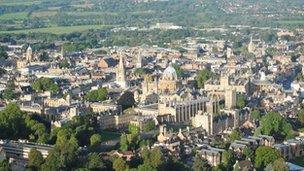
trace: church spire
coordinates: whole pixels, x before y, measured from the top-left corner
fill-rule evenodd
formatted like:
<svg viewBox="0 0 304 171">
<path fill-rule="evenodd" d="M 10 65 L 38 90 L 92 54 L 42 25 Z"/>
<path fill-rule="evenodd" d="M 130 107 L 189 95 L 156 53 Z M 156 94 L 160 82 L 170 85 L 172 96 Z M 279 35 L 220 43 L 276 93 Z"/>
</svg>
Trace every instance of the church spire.
<svg viewBox="0 0 304 171">
<path fill-rule="evenodd" d="M 126 77 L 126 73 L 124 63 L 123 55 L 121 53 L 120 55 L 120 59 L 119 64 L 117 70 L 116 76 L 116 80 L 117 84 L 121 86 L 123 88 L 127 88 Z"/>
</svg>

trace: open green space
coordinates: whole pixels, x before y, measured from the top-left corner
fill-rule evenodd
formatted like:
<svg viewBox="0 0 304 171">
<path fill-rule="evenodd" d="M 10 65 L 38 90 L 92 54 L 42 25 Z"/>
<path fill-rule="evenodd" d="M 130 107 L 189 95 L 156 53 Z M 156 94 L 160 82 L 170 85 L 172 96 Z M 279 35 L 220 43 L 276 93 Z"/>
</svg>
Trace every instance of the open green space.
<svg viewBox="0 0 304 171">
<path fill-rule="evenodd" d="M 7 31 L 0 31 L 0 34 L 8 34 L 6 33 L 18 34 L 25 33 L 23 34 L 32 33 L 43 33 L 60 34 L 66 34 L 74 32 L 81 32 L 92 29 L 100 29 L 109 28 L 112 26 L 106 25 L 82 25 L 80 26 L 69 26 L 51 27 L 46 28 L 28 29 L 19 30 Z"/>
<path fill-rule="evenodd" d="M 297 24 L 304 24 L 304 19 L 302 20 L 283 20 L 277 21 L 277 23 L 282 24 L 292 24 L 290 25 Z"/>
<path fill-rule="evenodd" d="M 30 5 L 37 4 L 41 3 L 41 1 L 35 0 L 1 0 L 0 5 L 3 6 L 9 6 L 24 5 Z"/>
<path fill-rule="evenodd" d="M 100 133 L 102 137 L 102 141 L 107 141 L 116 140 L 120 138 L 121 134 L 116 132 L 102 131 L 100 132 L 102 133 Z"/>
<path fill-rule="evenodd" d="M 26 12 L 18 12 L 14 13 L 9 13 L 1 15 L 0 16 L 0 20 L 22 20 L 27 19 L 28 15 L 28 13 Z"/>
<path fill-rule="evenodd" d="M 298 157 L 293 160 L 291 162 L 300 166 L 304 167 L 304 158 L 302 157 Z"/>
</svg>

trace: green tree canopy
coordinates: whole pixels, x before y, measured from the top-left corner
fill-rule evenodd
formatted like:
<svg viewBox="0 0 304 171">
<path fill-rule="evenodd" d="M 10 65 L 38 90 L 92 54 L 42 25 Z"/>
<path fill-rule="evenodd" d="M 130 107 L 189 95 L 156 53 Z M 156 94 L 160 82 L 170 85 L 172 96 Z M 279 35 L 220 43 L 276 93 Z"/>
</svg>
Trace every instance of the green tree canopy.
<svg viewBox="0 0 304 171">
<path fill-rule="evenodd" d="M 91 91 L 85 95 L 85 100 L 92 102 L 97 102 L 106 100 L 108 95 L 108 92 L 106 88 L 98 88 L 100 89 Z"/>
<path fill-rule="evenodd" d="M 4 161 L 0 161 L 0 171 L 11 171 L 11 168 L 8 160 L 2 160 Z"/>
<path fill-rule="evenodd" d="M 43 52 L 43 53 L 39 55 L 39 61 L 45 61 L 45 62 L 50 60 L 50 58 L 47 52 Z"/>
<path fill-rule="evenodd" d="M 279 138 L 285 138 L 292 137 L 293 132 L 292 130 L 292 126 L 288 123 L 286 121 L 279 113 L 275 112 L 269 112 L 269 113 L 262 117 L 261 124 L 261 133 L 266 135 L 270 135 Z"/>
<path fill-rule="evenodd" d="M 41 78 L 36 79 L 32 85 L 32 88 L 38 92 L 50 91 L 50 92 L 54 93 L 58 93 L 59 91 L 59 87 L 52 79 L 48 78 L 41 77 Z"/>
<path fill-rule="evenodd" d="M 259 147 L 258 147 L 255 153 L 255 167 L 258 168 L 263 168 L 267 166 L 267 165 L 272 163 L 276 160 L 280 158 L 280 154 L 277 150 L 270 147 L 265 146 L 261 146 Z"/>
<path fill-rule="evenodd" d="M 8 55 L 6 51 L 6 47 L 2 46 L 0 46 L 0 59 L 7 59 L 8 57 Z"/>
<path fill-rule="evenodd" d="M 148 132 L 154 130 L 155 130 L 156 127 L 155 122 L 154 120 L 150 120 L 146 122 L 143 127 L 143 131 Z"/>
<path fill-rule="evenodd" d="M 231 142 L 236 140 L 240 140 L 242 138 L 242 134 L 239 130 L 235 129 L 236 130 L 233 130 L 229 136 L 229 138 Z"/>
<path fill-rule="evenodd" d="M 236 107 L 239 109 L 241 109 L 245 107 L 246 105 L 246 96 L 242 94 L 237 94 L 236 101 L 237 99 L 236 103 Z"/>
<path fill-rule="evenodd" d="M 302 124 L 303 126 L 304 124 L 304 109 L 302 109 L 297 113 L 298 119 Z"/>
<path fill-rule="evenodd" d="M 44 162 L 44 159 L 40 151 L 39 151 L 35 149 L 31 149 L 29 153 L 29 160 L 28 165 L 31 169 L 36 170 L 40 170 L 41 166 Z"/>
<path fill-rule="evenodd" d="M 164 162 L 164 157 L 160 149 L 158 148 L 154 148 L 151 150 L 146 149 L 148 148 L 144 148 L 141 152 L 141 156 L 143 160 L 144 164 L 150 165 L 151 166 L 156 169 L 160 169 L 163 166 Z"/>
<path fill-rule="evenodd" d="M 207 160 L 203 159 L 197 154 L 195 157 L 194 162 L 192 169 L 195 171 L 209 171 L 211 170 L 211 166 L 209 165 Z"/>
<path fill-rule="evenodd" d="M 259 120 L 261 117 L 261 113 L 258 109 L 254 109 L 251 113 L 252 118 L 256 120 Z"/>
<path fill-rule="evenodd" d="M 216 76 L 213 72 L 207 69 L 202 69 L 204 70 L 201 70 L 198 74 L 196 78 L 197 83 L 199 88 L 203 88 L 204 86 L 204 84 L 208 79 L 213 78 Z"/>
<path fill-rule="evenodd" d="M 86 165 L 88 169 L 95 171 L 100 170 L 102 170 L 106 168 L 106 167 L 101 157 L 96 153 L 90 153 L 88 157 L 88 160 Z"/>
<path fill-rule="evenodd" d="M 285 162 L 286 161 L 282 158 L 278 158 L 280 159 L 275 160 L 272 165 L 273 165 L 273 171 L 289 171 L 289 169 Z"/>
<path fill-rule="evenodd" d="M 236 160 L 232 151 L 230 150 L 228 151 L 223 152 L 223 164 L 227 170 L 232 170 L 234 163 L 235 165 Z"/>
<path fill-rule="evenodd" d="M 181 65 L 179 65 L 175 63 L 172 65 L 173 67 L 176 71 L 176 73 L 179 78 L 184 76 L 185 72 L 184 74 L 185 71 L 179 66 Z"/>
<path fill-rule="evenodd" d="M 129 168 L 129 167 L 126 162 L 126 161 L 119 157 L 118 156 L 115 160 L 114 158 L 113 165 L 113 169 L 116 171 L 124 171 Z"/>
<path fill-rule="evenodd" d="M 90 138 L 90 144 L 92 147 L 100 144 L 101 142 L 101 135 L 99 134 L 93 134 Z"/>
<path fill-rule="evenodd" d="M 125 151 L 127 151 L 129 146 L 129 142 L 128 141 L 127 136 L 124 132 L 122 135 L 121 133 L 120 140 L 120 150 Z"/>
<path fill-rule="evenodd" d="M 127 92 L 123 93 L 117 101 L 117 104 L 120 105 L 121 105 L 123 110 L 127 109 L 135 105 L 135 103 L 134 94 L 132 92 L 128 91 L 125 91 Z"/>
</svg>

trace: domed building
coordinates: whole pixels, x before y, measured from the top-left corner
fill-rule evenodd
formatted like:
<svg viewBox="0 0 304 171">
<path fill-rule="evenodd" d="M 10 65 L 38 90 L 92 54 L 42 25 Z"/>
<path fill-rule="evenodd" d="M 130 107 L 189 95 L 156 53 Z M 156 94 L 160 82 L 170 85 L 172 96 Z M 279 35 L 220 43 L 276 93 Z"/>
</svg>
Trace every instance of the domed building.
<svg viewBox="0 0 304 171">
<path fill-rule="evenodd" d="M 173 64 L 169 64 L 169 65 L 164 71 L 159 81 L 158 86 L 159 92 L 163 94 L 172 94 L 177 92 L 181 87 L 181 83 L 178 79 L 176 71 L 172 65 Z"/>
</svg>

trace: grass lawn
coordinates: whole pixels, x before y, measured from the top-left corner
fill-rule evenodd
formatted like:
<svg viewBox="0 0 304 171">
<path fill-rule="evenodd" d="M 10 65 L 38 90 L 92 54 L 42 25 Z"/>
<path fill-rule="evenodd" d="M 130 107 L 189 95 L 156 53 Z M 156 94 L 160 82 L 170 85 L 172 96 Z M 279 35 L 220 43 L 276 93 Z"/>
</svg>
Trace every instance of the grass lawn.
<svg viewBox="0 0 304 171">
<path fill-rule="evenodd" d="M 298 157 L 293 160 L 291 162 L 300 166 L 304 167 L 304 157 Z"/>
<path fill-rule="evenodd" d="M 27 19 L 27 17 L 28 13 L 26 12 L 18 12 L 14 13 L 9 13 L 1 15 L 0 16 L 0 20 L 22 20 Z"/>
<path fill-rule="evenodd" d="M 116 132 L 102 131 L 100 132 L 102 139 L 102 141 L 106 141 L 115 140 L 119 139 L 121 134 Z"/>
<path fill-rule="evenodd" d="M 0 31 L 0 34 L 18 34 L 25 33 L 23 34 L 34 33 L 44 33 L 61 34 L 65 34 L 75 32 L 81 32 L 92 29 L 96 29 L 111 28 L 111 26 L 109 25 L 82 25 L 80 26 L 71 26 L 53 27 L 44 28 L 28 29 L 21 30 L 5 31 Z"/>
</svg>

